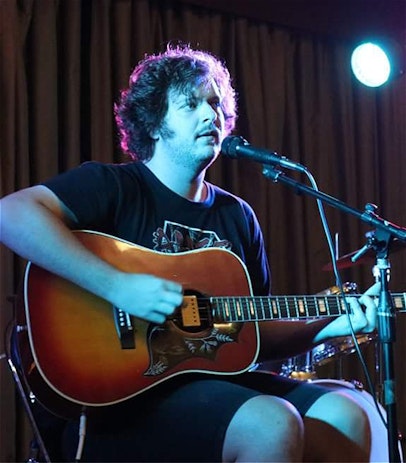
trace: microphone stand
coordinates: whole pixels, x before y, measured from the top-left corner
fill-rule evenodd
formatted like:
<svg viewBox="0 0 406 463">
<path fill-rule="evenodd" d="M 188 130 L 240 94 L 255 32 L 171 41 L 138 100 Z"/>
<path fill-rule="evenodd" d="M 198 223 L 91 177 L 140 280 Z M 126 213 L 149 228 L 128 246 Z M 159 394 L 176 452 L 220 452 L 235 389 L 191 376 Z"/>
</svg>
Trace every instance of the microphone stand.
<svg viewBox="0 0 406 463">
<path fill-rule="evenodd" d="M 390 244 L 394 238 L 406 242 L 406 229 L 381 218 L 375 212 L 376 206 L 368 203 L 363 212 L 349 206 L 345 203 L 331 196 L 296 181 L 271 165 L 263 164 L 263 175 L 275 182 L 280 182 L 293 188 L 297 194 L 303 193 L 315 197 L 328 204 L 340 210 L 353 215 L 376 229 L 368 245 L 364 246 L 357 258 L 373 246 L 377 254 L 377 265 L 380 275 L 381 287 L 377 312 L 378 328 L 378 337 L 382 350 L 382 357 L 384 365 L 383 378 L 384 402 L 387 415 L 387 422 L 389 453 L 389 462 L 401 463 L 398 443 L 398 436 L 393 355 L 393 344 L 395 340 L 395 319 L 396 315 L 388 288 L 388 280 L 390 265 L 388 261 L 388 255 Z"/>
</svg>

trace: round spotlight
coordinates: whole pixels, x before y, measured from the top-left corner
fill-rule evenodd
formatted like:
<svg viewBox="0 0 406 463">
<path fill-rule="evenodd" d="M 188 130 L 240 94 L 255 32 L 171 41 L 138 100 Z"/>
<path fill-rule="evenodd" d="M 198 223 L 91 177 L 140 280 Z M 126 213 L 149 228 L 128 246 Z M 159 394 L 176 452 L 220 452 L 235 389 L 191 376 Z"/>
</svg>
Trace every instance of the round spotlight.
<svg viewBox="0 0 406 463">
<path fill-rule="evenodd" d="M 351 56 L 351 67 L 354 74 L 359 81 L 365 85 L 371 87 L 378 87 L 386 83 L 390 76 L 392 71 L 392 66 L 386 50 L 377 44 L 370 42 L 363 43 L 356 47 Z"/>
</svg>

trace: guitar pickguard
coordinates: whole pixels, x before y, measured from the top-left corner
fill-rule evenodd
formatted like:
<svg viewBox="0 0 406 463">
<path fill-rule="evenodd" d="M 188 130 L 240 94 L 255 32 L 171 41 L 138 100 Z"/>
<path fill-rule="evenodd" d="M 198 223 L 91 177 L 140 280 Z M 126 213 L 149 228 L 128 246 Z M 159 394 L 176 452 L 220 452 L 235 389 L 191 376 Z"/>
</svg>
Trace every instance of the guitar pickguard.
<svg viewBox="0 0 406 463">
<path fill-rule="evenodd" d="M 174 327 L 171 321 L 163 325 L 150 326 L 148 331 L 147 340 L 150 362 L 149 368 L 144 373 L 145 376 L 158 376 L 167 372 L 179 364 L 194 358 L 203 358 L 215 361 L 218 350 L 226 343 L 237 342 L 238 335 L 241 328 L 241 324 L 231 324 L 217 325 L 199 335 L 197 334 L 190 336 Z"/>
</svg>

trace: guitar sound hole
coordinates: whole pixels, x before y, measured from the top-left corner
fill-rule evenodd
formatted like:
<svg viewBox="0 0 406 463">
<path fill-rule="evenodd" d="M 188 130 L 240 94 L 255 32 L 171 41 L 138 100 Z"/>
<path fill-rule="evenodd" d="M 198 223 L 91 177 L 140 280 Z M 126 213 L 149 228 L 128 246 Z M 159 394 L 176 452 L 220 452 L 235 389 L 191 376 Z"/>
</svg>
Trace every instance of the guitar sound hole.
<svg viewBox="0 0 406 463">
<path fill-rule="evenodd" d="M 207 330 L 212 327 L 213 323 L 210 307 L 210 300 L 199 293 L 195 291 L 187 290 L 184 294 L 184 307 L 176 310 L 172 320 L 176 327 L 181 330 L 191 334 L 196 333 L 200 333 Z M 183 309 L 186 313 L 181 313 Z"/>
</svg>

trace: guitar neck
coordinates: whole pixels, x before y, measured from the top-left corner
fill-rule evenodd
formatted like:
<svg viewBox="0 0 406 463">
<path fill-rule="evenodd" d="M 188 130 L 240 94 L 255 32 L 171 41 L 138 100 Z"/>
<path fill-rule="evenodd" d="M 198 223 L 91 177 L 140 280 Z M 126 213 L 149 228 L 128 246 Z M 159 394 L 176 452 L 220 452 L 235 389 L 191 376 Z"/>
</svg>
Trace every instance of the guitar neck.
<svg viewBox="0 0 406 463">
<path fill-rule="evenodd" d="M 209 298 L 213 313 L 214 322 L 235 322 L 264 321 L 290 319 L 303 319 L 327 317 L 335 317 L 346 313 L 346 305 L 342 295 L 327 295 L 323 296 L 319 295 L 311 296 L 262 296 L 254 297 L 250 296 L 246 297 L 213 297 Z M 396 311 L 406 311 L 406 293 L 394 293 L 392 296 L 393 306 Z M 358 297 L 361 295 L 350 295 L 353 297 Z"/>
</svg>

